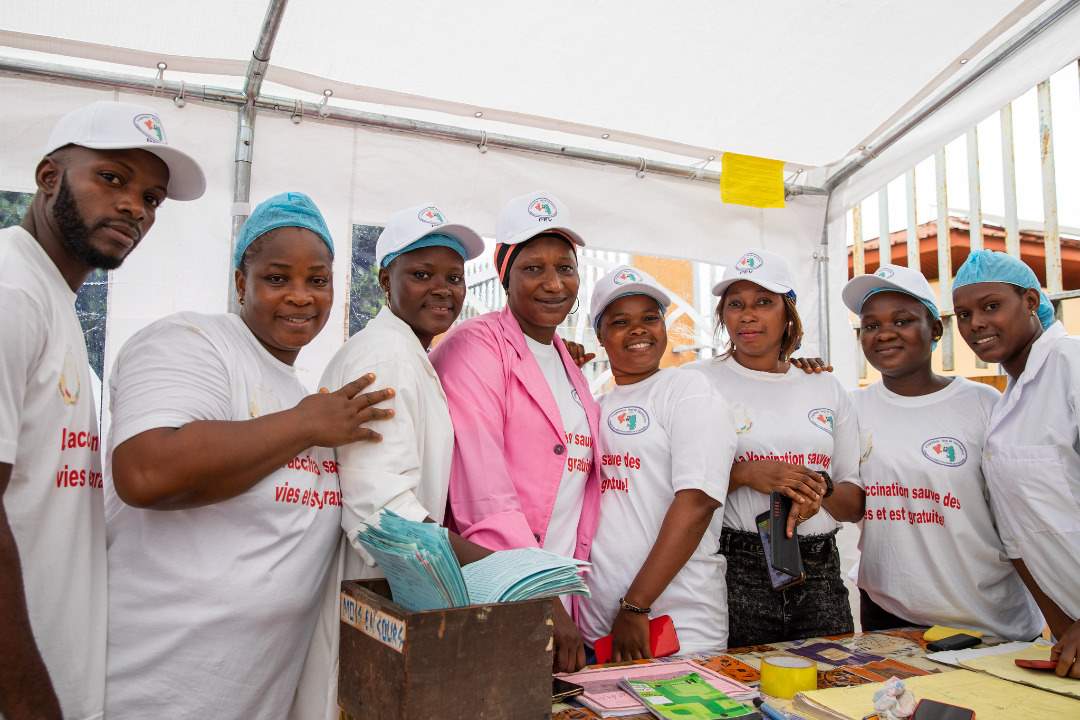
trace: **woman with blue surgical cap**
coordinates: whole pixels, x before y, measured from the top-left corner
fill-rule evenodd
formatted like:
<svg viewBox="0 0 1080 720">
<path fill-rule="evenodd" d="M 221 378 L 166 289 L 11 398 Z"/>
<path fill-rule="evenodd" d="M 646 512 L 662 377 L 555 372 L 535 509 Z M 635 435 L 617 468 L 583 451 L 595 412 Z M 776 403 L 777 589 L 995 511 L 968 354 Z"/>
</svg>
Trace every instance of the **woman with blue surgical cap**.
<svg viewBox="0 0 1080 720">
<path fill-rule="evenodd" d="M 341 446 L 336 451 L 342 495 L 342 528 L 366 564 L 363 577 L 382 576 L 356 539 L 357 532 L 385 508 L 411 520 L 443 523 L 454 447 L 454 431 L 445 394 L 427 354 L 433 338 L 449 330 L 461 312 L 466 294 L 464 262 L 484 252 L 482 237 L 464 225 L 449 223 L 440 208 L 426 203 L 393 214 L 377 240 L 375 258 L 386 303 L 376 316 L 338 351 L 324 373 L 321 384 L 335 390 L 359 375 L 374 372 L 378 387 L 394 387 L 394 417 L 379 425 L 382 441 L 376 444 L 359 442 Z M 491 553 L 451 533 L 451 539 L 460 562 L 464 564 Z"/>
<path fill-rule="evenodd" d="M 240 314 L 206 315 L 184 311 L 157 321 L 135 334 L 122 348 L 110 378 L 112 416 L 105 480 L 110 602 L 105 715 L 111 718 L 181 717 L 284 718 L 289 710 L 340 536 L 340 497 L 332 447 L 379 437 L 363 423 L 390 416 L 391 410 L 369 407 L 393 395 L 390 390 L 361 394 L 372 378 L 367 375 L 333 393 L 307 394 L 292 368 L 299 352 L 325 326 L 333 299 L 332 276 L 333 242 L 315 203 L 301 193 L 283 193 L 257 206 L 238 235 L 234 263 Z"/>
<path fill-rule="evenodd" d="M 965 341 L 982 361 L 999 363 L 1009 376 L 1005 393 L 992 410 L 982 463 L 1005 550 L 1033 596 L 1058 642 L 1051 651 L 1058 675 L 1080 679 L 1080 440 L 1080 339 L 1066 335 L 1033 271 L 1021 261 L 1003 253 L 985 250 L 972 253 L 955 275 L 953 298 L 958 328 Z"/>
<path fill-rule="evenodd" d="M 901 266 L 885 264 L 873 274 L 856 277 L 842 291 L 845 305 L 860 317 L 860 340 L 866 360 L 881 373 L 882 381 L 852 394 L 862 438 L 860 473 L 866 495 L 858 581 L 861 599 L 861 621 L 864 632 L 914 625 L 942 625 L 972 629 L 1015 640 L 1031 640 L 1042 630 L 1042 618 L 1005 555 L 993 518 L 980 465 L 990 413 L 1000 394 L 988 385 L 934 374 L 930 354 L 944 331 L 931 287 L 920 272 Z"/>
</svg>

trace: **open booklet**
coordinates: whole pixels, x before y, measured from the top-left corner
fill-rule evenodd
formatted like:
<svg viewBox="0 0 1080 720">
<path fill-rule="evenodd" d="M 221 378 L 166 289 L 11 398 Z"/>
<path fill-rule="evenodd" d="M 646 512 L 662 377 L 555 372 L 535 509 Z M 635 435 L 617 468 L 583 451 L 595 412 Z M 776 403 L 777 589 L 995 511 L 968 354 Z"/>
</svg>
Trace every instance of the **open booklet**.
<svg viewBox="0 0 1080 720">
<path fill-rule="evenodd" d="M 433 523 L 414 522 L 384 508 L 376 522 L 358 531 L 356 538 L 379 564 L 390 586 L 394 601 L 410 611 L 419 611 L 523 600 L 571 594 L 588 595 L 588 590 L 579 573 L 587 562 L 564 557 L 536 548 L 523 548 L 497 552 L 461 568 L 453 551 L 446 529 Z"/>
<path fill-rule="evenodd" d="M 696 672 L 672 678 L 661 680 L 648 680 L 624 678 L 620 681 L 620 687 L 632 694 L 653 715 L 664 720 L 700 719 L 707 720 L 734 718 L 754 719 L 762 716 L 751 706 L 738 702 L 711 685 Z"/>
</svg>

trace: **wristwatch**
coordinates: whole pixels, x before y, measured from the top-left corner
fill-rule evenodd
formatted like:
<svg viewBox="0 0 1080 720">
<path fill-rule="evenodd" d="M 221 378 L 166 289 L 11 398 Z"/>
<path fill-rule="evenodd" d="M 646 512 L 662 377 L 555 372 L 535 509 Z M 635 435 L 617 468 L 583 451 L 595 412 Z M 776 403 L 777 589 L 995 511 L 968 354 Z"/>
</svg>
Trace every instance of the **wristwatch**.
<svg viewBox="0 0 1080 720">
<path fill-rule="evenodd" d="M 826 498 L 830 497 L 833 493 L 834 489 L 834 485 L 832 480 L 828 472 L 824 471 L 818 471 L 818 474 L 824 479 L 826 486 L 826 490 L 823 497 Z"/>
<path fill-rule="evenodd" d="M 633 613 L 647 615 L 652 611 L 650 607 L 643 608 L 627 602 L 624 598 L 619 598 L 619 604 L 620 610 L 624 610 Z"/>
</svg>

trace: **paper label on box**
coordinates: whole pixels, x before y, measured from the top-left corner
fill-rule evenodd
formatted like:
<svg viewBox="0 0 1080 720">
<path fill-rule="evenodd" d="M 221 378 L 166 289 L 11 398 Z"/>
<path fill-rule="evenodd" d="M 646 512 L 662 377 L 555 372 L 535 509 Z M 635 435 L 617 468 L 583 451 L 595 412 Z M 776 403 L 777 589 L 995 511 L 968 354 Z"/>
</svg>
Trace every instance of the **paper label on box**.
<svg viewBox="0 0 1080 720">
<path fill-rule="evenodd" d="M 403 653 L 406 634 L 406 625 L 404 621 L 393 617 L 382 611 L 376 609 L 341 592 L 340 616 L 342 621 L 399 653 Z"/>
</svg>

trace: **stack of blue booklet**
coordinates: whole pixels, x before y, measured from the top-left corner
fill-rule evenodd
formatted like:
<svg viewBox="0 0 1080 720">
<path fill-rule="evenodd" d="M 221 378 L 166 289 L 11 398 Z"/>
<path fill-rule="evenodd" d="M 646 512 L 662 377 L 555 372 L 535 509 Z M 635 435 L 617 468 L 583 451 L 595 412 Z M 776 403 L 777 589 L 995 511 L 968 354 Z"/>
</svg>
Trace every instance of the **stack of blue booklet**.
<svg viewBox="0 0 1080 720">
<path fill-rule="evenodd" d="M 461 568 L 450 544 L 447 529 L 432 523 L 410 521 L 388 510 L 383 510 L 376 523 L 366 526 L 358 532 L 356 538 L 379 564 L 390 585 L 394 601 L 410 611 L 418 611 L 522 600 L 570 594 L 589 595 L 588 590 L 579 573 L 586 562 L 553 554 L 537 548 L 524 548 L 497 552 Z"/>
</svg>

